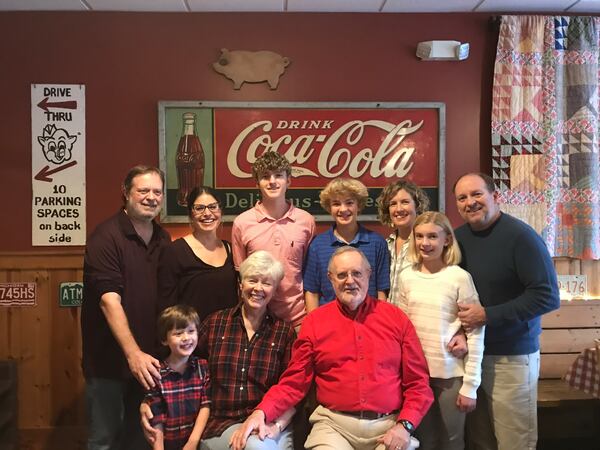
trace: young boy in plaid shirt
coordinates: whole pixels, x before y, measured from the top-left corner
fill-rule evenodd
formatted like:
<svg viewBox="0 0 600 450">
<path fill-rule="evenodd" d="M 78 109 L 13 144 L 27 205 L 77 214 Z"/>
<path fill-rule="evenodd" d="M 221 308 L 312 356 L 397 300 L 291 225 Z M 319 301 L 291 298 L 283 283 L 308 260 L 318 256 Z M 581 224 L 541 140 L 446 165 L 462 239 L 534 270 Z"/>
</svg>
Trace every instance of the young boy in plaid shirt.
<svg viewBox="0 0 600 450">
<path fill-rule="evenodd" d="M 158 320 L 158 333 L 163 345 L 168 346 L 171 354 L 161 363 L 160 370 L 161 378 L 154 388 L 147 392 L 145 401 L 149 404 L 154 416 L 151 422 L 154 428 L 158 430 L 154 437 L 153 450 L 196 450 L 208 419 L 210 401 L 207 395 L 209 387 L 209 379 L 207 361 L 193 356 L 198 340 L 199 316 L 192 306 L 184 305 L 175 305 L 164 310 Z"/>
</svg>

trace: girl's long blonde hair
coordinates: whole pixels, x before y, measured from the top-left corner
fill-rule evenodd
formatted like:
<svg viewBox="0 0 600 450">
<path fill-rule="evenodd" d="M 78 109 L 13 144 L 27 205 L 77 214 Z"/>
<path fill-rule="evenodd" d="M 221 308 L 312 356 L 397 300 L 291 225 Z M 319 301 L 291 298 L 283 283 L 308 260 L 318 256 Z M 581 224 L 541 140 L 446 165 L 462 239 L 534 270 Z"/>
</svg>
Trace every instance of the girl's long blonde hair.
<svg viewBox="0 0 600 450">
<path fill-rule="evenodd" d="M 460 263 L 462 255 L 451 225 L 447 216 L 440 212 L 432 211 L 428 211 L 418 216 L 415 221 L 409 244 L 408 253 L 408 258 L 416 264 L 421 264 L 422 260 L 421 256 L 416 246 L 415 229 L 418 225 L 430 223 L 438 226 L 443 229 L 449 239 L 448 245 L 444 249 L 442 253 L 442 259 L 446 265 L 456 265 Z"/>
</svg>

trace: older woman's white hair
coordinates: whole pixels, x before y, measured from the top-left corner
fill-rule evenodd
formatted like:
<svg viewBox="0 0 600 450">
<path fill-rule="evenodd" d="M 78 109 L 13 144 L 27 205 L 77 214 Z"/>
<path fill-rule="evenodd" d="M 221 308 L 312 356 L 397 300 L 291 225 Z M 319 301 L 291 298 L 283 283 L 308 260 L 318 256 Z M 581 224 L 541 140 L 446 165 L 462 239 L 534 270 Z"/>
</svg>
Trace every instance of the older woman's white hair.
<svg viewBox="0 0 600 450">
<path fill-rule="evenodd" d="M 262 250 L 251 254 L 240 264 L 239 269 L 241 279 L 243 280 L 253 276 L 269 276 L 277 287 L 284 275 L 284 271 L 283 264 L 272 256 L 269 252 Z"/>
</svg>

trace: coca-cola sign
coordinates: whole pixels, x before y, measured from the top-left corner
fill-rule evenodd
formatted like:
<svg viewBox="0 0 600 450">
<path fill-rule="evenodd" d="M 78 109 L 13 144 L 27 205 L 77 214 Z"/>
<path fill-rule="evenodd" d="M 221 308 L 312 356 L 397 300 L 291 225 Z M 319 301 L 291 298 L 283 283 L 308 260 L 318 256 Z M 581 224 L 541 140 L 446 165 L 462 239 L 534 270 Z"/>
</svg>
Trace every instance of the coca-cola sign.
<svg viewBox="0 0 600 450">
<path fill-rule="evenodd" d="M 308 210 L 319 219 L 330 220 L 329 215 L 319 207 L 318 193 L 332 178 L 347 177 L 361 180 L 369 189 L 370 199 L 363 214 L 365 220 L 374 219 L 376 214 L 374 200 L 385 185 L 400 178 L 409 179 L 427 190 L 437 208 L 443 209 L 443 171 L 444 145 L 442 131 L 444 127 L 444 108 L 442 104 L 293 104 L 177 102 L 161 102 L 159 106 L 161 166 L 167 175 L 167 199 L 163 215 L 163 221 L 179 222 L 187 220 L 185 207 L 180 200 L 186 189 L 181 163 L 175 170 L 175 161 L 187 150 L 182 148 L 183 130 L 183 114 L 194 113 L 196 118 L 195 131 L 205 158 L 201 183 L 215 187 L 222 194 L 226 218 L 231 219 L 260 199 L 251 172 L 252 163 L 265 151 L 275 151 L 285 155 L 292 165 L 293 182 L 287 196 L 298 206 Z"/>
</svg>

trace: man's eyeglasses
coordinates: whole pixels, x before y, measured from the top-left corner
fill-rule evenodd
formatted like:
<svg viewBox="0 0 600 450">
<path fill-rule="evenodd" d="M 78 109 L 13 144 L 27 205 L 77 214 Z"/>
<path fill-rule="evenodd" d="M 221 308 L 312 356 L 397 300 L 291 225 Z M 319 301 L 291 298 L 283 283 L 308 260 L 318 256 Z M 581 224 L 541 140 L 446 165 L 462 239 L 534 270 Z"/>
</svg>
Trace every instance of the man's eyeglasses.
<svg viewBox="0 0 600 450">
<path fill-rule="evenodd" d="M 353 271 L 349 272 L 342 272 L 334 274 L 334 277 L 339 281 L 345 281 L 351 275 L 353 279 L 358 280 L 362 279 L 364 275 L 362 272 L 358 271 Z"/>
<path fill-rule="evenodd" d="M 207 205 L 197 204 L 192 205 L 192 210 L 196 213 L 202 213 L 207 209 L 211 212 L 215 212 L 220 210 L 220 204 L 215 202 Z"/>
</svg>

